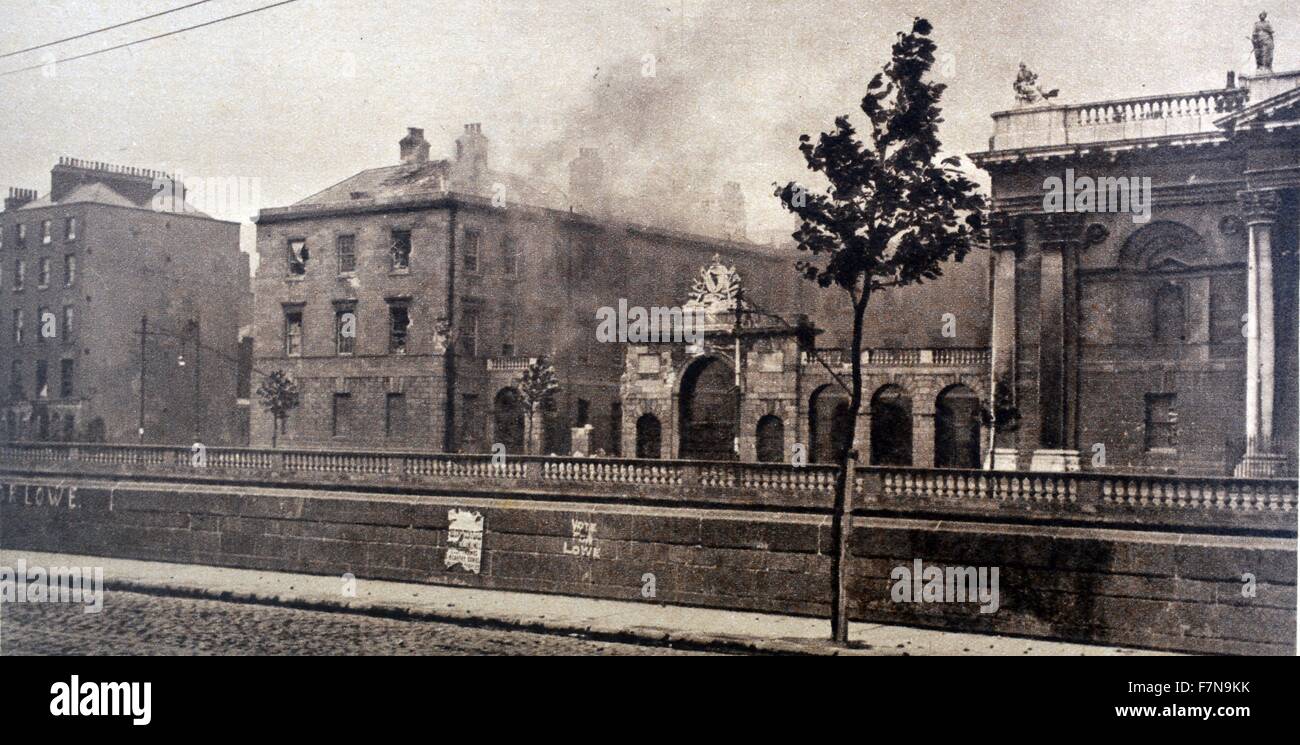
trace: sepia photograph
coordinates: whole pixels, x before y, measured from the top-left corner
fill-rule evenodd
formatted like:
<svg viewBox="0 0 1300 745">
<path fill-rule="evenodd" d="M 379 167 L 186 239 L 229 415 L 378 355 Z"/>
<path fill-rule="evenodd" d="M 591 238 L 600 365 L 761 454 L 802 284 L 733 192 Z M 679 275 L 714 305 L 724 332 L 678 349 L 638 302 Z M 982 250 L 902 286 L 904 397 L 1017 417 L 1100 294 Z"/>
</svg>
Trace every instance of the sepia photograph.
<svg viewBox="0 0 1300 745">
<path fill-rule="evenodd" d="M 1068 657 L 1111 657 L 1090 667 L 1095 721 L 1257 719 L 1289 711 L 1261 658 L 1297 656 L 1297 438 L 1300 410 L 1300 7 L 1254 0 L 152 0 L 0 0 L 0 672 L 0 689 L 31 697 L 35 721 L 159 728 L 182 711 L 166 692 L 211 674 L 306 679 L 299 694 L 330 684 L 306 658 L 329 658 L 350 676 L 397 676 L 422 657 L 754 656 L 896 658 L 873 676 L 913 675 L 903 657 L 947 658 L 945 675 L 1030 675 L 1005 658 L 1053 657 L 1048 673 L 1084 687 Z M 179 670 L 155 657 L 205 658 Z"/>
</svg>

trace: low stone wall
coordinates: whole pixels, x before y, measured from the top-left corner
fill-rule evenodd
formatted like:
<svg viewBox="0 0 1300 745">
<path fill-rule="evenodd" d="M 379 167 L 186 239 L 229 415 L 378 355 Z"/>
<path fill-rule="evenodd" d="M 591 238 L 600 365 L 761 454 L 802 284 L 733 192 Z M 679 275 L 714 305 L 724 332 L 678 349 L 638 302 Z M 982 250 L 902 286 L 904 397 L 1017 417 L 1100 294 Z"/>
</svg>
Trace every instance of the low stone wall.
<svg viewBox="0 0 1300 745">
<path fill-rule="evenodd" d="M 362 577 L 815 615 L 828 612 L 830 519 L 823 513 L 746 505 L 700 508 L 539 494 L 396 494 L 341 486 L 316 490 L 0 473 L 0 547 Z M 961 516 L 943 520 L 861 513 L 854 521 L 851 596 L 855 619 L 1201 652 L 1293 655 L 1295 648 L 1296 535 L 1232 535 L 1084 525 L 1026 524 Z M 997 567 L 998 610 L 981 614 L 978 604 L 894 602 L 898 567 L 913 569 L 918 559 L 927 567 Z"/>
</svg>

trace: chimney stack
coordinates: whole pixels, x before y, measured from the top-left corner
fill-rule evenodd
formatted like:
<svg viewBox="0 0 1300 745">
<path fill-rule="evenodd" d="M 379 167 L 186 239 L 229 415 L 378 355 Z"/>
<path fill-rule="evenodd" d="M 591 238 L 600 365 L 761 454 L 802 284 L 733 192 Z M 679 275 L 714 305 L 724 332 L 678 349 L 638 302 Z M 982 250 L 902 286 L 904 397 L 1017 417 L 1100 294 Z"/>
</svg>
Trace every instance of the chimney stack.
<svg viewBox="0 0 1300 745">
<path fill-rule="evenodd" d="M 607 186 L 603 162 L 596 148 L 581 147 L 577 158 L 570 163 L 569 193 L 572 210 L 591 215 L 602 215 L 607 212 L 608 202 Z"/>
<path fill-rule="evenodd" d="M 482 185 L 481 181 L 486 174 L 488 161 L 488 139 L 483 135 L 481 123 L 465 124 L 464 133 L 456 139 L 456 155 L 453 178 L 461 184 L 474 189 Z"/>
<path fill-rule="evenodd" d="M 408 134 L 399 141 L 401 163 L 405 164 L 412 163 L 425 163 L 429 160 L 430 144 L 424 139 L 424 132 L 423 128 L 408 127 Z"/>
<path fill-rule="evenodd" d="M 4 207 L 5 211 L 16 209 L 36 199 L 38 194 L 35 190 L 10 187 L 9 194 L 4 201 Z"/>
</svg>

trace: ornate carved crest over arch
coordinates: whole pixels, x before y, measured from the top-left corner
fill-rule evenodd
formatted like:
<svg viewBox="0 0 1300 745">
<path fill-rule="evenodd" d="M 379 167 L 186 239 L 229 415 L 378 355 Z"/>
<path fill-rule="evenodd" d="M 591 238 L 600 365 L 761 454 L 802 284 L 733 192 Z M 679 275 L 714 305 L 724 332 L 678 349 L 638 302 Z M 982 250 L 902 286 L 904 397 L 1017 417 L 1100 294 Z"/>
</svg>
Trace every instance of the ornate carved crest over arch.
<svg viewBox="0 0 1300 745">
<path fill-rule="evenodd" d="M 1204 263 L 1208 254 L 1204 239 L 1193 229 L 1179 222 L 1165 220 L 1152 222 L 1136 231 L 1128 237 L 1120 251 L 1119 261 L 1120 267 L 1137 270 L 1175 270 Z"/>
</svg>

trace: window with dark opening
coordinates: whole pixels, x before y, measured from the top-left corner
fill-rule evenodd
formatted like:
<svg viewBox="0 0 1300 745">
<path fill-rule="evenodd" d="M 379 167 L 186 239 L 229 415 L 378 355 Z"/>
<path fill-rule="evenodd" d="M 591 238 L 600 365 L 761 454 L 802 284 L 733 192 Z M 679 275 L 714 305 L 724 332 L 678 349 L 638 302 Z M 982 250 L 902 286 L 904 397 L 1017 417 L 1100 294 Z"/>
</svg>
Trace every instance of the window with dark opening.
<svg viewBox="0 0 1300 745">
<path fill-rule="evenodd" d="M 411 235 L 410 231 L 400 230 L 393 230 L 391 237 L 391 248 L 390 252 L 391 270 L 400 271 L 409 269 L 410 260 L 412 249 Z"/>
<path fill-rule="evenodd" d="M 468 272 L 474 273 L 478 271 L 478 263 L 480 236 L 479 232 L 474 230 L 467 230 L 464 235 L 464 244 L 462 253 L 464 269 Z"/>
<path fill-rule="evenodd" d="M 309 252 L 304 239 L 289 239 L 287 246 L 287 251 L 288 271 L 290 275 L 299 276 L 304 275 L 306 271 L 306 265 L 309 258 Z"/>
<path fill-rule="evenodd" d="M 389 337 L 389 352 L 399 354 L 406 353 L 410 324 L 409 306 L 406 300 L 389 301 L 390 332 Z"/>
<path fill-rule="evenodd" d="M 62 359 L 60 363 L 60 398 L 71 398 L 74 394 L 74 359 Z"/>
<path fill-rule="evenodd" d="M 300 308 L 285 308 L 284 336 L 286 356 L 293 357 L 301 356 L 302 350 L 303 322 L 303 312 Z"/>
<path fill-rule="evenodd" d="M 1159 450 L 1172 450 L 1177 448 L 1177 414 L 1175 408 L 1176 394 L 1162 393 L 1160 394 L 1146 394 L 1145 399 L 1145 446 L 1148 451 Z"/>
</svg>

